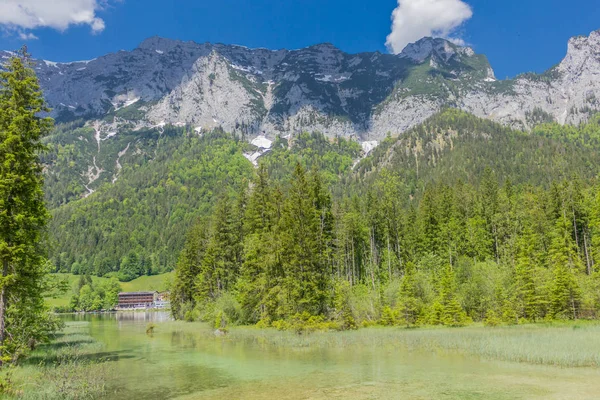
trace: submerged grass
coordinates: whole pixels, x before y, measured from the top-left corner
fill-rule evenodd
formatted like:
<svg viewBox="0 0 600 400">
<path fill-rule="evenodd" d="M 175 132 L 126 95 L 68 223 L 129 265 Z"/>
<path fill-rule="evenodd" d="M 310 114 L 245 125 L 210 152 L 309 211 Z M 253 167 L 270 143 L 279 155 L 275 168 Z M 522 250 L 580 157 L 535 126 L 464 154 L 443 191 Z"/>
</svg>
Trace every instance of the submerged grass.
<svg viewBox="0 0 600 400">
<path fill-rule="evenodd" d="M 486 359 L 564 367 L 600 367 L 600 322 L 578 322 L 576 323 L 552 323 L 497 327 L 472 326 L 463 328 L 429 328 L 409 329 L 394 327 L 373 327 L 361 329 L 357 331 L 335 332 L 316 332 L 300 335 L 287 331 L 249 327 L 236 327 L 230 328 L 227 335 L 219 340 L 250 342 L 263 346 L 283 347 L 290 350 L 312 348 L 348 348 L 358 346 L 375 346 L 381 348 L 400 348 L 411 351 L 440 352 L 456 353 Z M 194 332 L 214 336 L 214 332 L 206 324 L 174 322 L 168 329 Z M 156 329 L 161 329 L 159 324 Z"/>
<path fill-rule="evenodd" d="M 88 335 L 88 322 L 70 322 L 51 344 L 40 346 L 22 365 L 12 368 L 7 373 L 11 375 L 12 387 L 11 396 L 6 398 L 33 400 L 76 399 L 98 399 L 107 393 L 107 384 L 110 380 L 110 371 L 107 363 L 113 355 L 103 352 L 103 346 Z"/>
</svg>

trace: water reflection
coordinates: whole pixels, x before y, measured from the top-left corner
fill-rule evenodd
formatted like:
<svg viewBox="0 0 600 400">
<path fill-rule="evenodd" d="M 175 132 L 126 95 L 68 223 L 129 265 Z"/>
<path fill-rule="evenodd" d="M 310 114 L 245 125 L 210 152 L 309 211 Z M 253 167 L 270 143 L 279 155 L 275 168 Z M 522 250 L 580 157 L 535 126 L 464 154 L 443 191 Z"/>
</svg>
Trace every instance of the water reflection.
<svg viewBox="0 0 600 400">
<path fill-rule="evenodd" d="M 173 321 L 170 312 L 166 311 L 118 311 L 120 312 L 97 313 L 88 313 L 66 314 L 61 317 L 66 321 L 112 321 L 110 320 L 133 322 L 154 322 L 159 323 Z"/>
</svg>

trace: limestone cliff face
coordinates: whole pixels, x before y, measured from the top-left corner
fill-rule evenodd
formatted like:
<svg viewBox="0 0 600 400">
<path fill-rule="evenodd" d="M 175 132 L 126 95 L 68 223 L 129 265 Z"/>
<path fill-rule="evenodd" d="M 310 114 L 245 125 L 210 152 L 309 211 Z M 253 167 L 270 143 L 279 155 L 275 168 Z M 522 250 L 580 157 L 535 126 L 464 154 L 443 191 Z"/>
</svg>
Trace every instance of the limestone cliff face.
<svg viewBox="0 0 600 400">
<path fill-rule="evenodd" d="M 220 126 L 228 131 L 242 133 L 249 137 L 261 134 L 272 137 L 279 134 L 286 135 L 305 130 L 318 130 L 330 136 L 353 136 L 376 141 L 389 133 L 400 134 L 448 105 L 516 127 L 527 129 L 533 125 L 533 115 L 540 113 L 561 123 L 578 123 L 600 108 L 600 30 L 587 37 L 572 38 L 569 42 L 567 55 L 560 64 L 543 74 L 524 74 L 512 80 L 497 81 L 486 57 L 442 39 L 425 38 L 409 46 L 399 55 L 373 53 L 347 54 L 327 43 L 293 51 L 284 50 L 250 49 L 241 46 L 175 41 L 156 37 L 148 39 L 132 51 L 122 51 L 92 60 L 69 63 L 38 61 L 36 68 L 48 102 L 59 121 L 82 117 L 93 122 L 113 114 L 135 126 L 152 126 L 168 124 L 190 125 L 199 130 Z M 9 52 L 0 52 L 0 57 L 9 57 Z"/>
</svg>

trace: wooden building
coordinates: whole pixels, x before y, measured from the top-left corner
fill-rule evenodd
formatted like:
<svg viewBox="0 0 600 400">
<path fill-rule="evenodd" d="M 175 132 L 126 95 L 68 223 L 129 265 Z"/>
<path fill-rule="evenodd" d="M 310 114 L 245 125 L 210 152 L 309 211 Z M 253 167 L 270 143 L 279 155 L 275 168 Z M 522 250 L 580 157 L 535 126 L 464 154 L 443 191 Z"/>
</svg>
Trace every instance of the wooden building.
<svg viewBox="0 0 600 400">
<path fill-rule="evenodd" d="M 122 309 L 133 308 L 149 308 L 153 307 L 158 298 L 158 292 L 121 292 L 118 296 L 118 308 Z"/>
</svg>

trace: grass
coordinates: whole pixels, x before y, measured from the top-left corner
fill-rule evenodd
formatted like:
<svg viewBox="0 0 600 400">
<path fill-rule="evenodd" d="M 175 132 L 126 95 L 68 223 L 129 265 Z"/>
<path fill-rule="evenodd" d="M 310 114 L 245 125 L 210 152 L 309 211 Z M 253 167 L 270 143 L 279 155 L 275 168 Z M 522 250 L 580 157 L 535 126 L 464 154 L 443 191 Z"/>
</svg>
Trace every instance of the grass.
<svg viewBox="0 0 600 400">
<path fill-rule="evenodd" d="M 135 279 L 129 282 L 121 282 L 121 287 L 123 291 L 165 291 L 172 280 L 175 272 L 170 272 L 164 274 L 149 276 L 143 276 Z M 72 294 L 72 290 L 70 289 L 63 293 L 58 293 L 53 297 L 46 298 L 47 303 L 50 307 L 65 306 L 69 304 Z M 72 274 L 58 273 L 53 276 L 66 280 L 68 288 L 72 288 L 78 281 L 80 277 Z M 109 279 L 100 277 L 92 277 L 93 284 L 98 284 Z"/>
<path fill-rule="evenodd" d="M 159 275 L 147 276 L 143 276 L 129 282 L 122 282 L 121 286 L 123 290 L 128 292 L 133 291 L 153 291 L 155 290 L 160 292 L 167 290 L 168 284 L 173 280 L 174 276 L 174 272 L 171 272 Z"/>
<path fill-rule="evenodd" d="M 412 351 L 443 352 L 462 354 L 485 359 L 563 367 L 600 367 L 600 323 L 596 322 L 577 321 L 497 327 L 493 328 L 476 325 L 463 328 L 441 328 L 436 327 L 409 329 L 394 327 L 374 327 L 361 329 L 357 331 L 335 332 L 316 332 L 306 335 L 299 335 L 292 332 L 284 332 L 273 329 L 261 329 L 253 327 L 232 327 L 224 340 L 235 341 L 248 341 L 266 346 L 285 347 L 291 349 L 320 348 L 338 348 L 362 346 L 370 346 L 396 348 Z M 198 329 L 198 324 L 177 323 L 182 330 L 191 329 L 213 336 L 212 329 Z"/>
<path fill-rule="evenodd" d="M 97 342 L 87 334 L 88 322 L 70 322 L 51 344 L 43 345 L 37 349 L 19 366 L 10 368 L 5 374 L 9 373 L 12 391 L 1 398 L 10 398 L 30 400 L 79 399 L 98 399 L 107 393 L 107 384 L 111 378 L 111 371 L 109 367 L 109 361 L 118 359 L 118 355 L 103 352 L 103 345 Z"/>
</svg>

